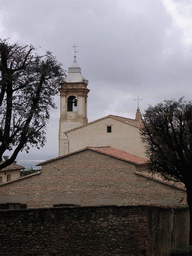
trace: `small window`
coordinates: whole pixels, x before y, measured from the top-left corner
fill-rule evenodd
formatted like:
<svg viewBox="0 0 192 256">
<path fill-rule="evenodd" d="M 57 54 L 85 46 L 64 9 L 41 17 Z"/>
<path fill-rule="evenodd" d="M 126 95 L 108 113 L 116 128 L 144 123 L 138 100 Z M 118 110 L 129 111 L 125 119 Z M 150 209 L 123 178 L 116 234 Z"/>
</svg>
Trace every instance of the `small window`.
<svg viewBox="0 0 192 256">
<path fill-rule="evenodd" d="M 8 174 L 7 177 L 7 182 L 10 181 L 11 181 L 11 174 Z"/>
<path fill-rule="evenodd" d="M 107 133 L 111 133 L 112 131 L 112 127 L 111 126 L 107 126 Z"/>
<path fill-rule="evenodd" d="M 3 183 L 3 177 L 0 177 L 0 184 Z"/>
</svg>

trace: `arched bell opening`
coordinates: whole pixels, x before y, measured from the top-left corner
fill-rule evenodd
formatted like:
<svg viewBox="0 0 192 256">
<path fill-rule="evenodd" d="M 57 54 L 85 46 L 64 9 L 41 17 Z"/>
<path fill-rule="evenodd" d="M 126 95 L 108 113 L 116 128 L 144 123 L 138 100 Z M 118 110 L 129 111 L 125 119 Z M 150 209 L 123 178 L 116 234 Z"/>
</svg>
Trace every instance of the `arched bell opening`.
<svg viewBox="0 0 192 256">
<path fill-rule="evenodd" d="M 67 111 L 71 111 L 72 112 L 77 111 L 77 98 L 74 96 L 69 96 L 68 98 L 67 107 Z"/>
</svg>

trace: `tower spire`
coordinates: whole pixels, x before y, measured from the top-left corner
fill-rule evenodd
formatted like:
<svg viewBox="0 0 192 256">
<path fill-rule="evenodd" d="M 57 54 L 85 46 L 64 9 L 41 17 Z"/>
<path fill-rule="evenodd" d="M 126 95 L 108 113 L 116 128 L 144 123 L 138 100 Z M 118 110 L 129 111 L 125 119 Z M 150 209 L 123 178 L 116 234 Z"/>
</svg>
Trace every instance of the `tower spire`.
<svg viewBox="0 0 192 256">
<path fill-rule="evenodd" d="M 135 117 L 136 122 L 137 121 L 141 121 L 142 119 L 142 118 L 139 106 L 139 101 L 143 99 L 138 98 L 140 97 L 138 95 L 136 100 L 135 98 L 134 101 L 137 101 L 137 109 Z"/>
<path fill-rule="evenodd" d="M 138 98 L 133 100 L 136 101 L 137 101 L 137 110 L 141 109 L 139 107 L 139 101 L 144 99 L 139 99 L 139 96 L 136 97 Z"/>
<path fill-rule="evenodd" d="M 76 60 L 76 53 L 78 53 L 76 50 L 77 47 L 79 47 L 75 45 L 75 42 L 74 45 L 71 47 L 74 48 L 74 60 Z"/>
<path fill-rule="evenodd" d="M 69 153 L 70 148 L 69 141 L 68 137 L 65 135 L 65 131 L 84 125 L 88 123 L 87 114 L 87 98 L 89 91 L 87 87 L 89 81 L 82 77 L 81 70 L 76 60 L 76 50 L 75 50 L 77 46 L 74 44 L 73 49 L 74 47 L 74 60 L 72 64 L 68 69 L 68 72 L 64 82 L 59 89 L 60 95 L 60 109 L 59 132 L 59 156 L 64 154 Z"/>
</svg>

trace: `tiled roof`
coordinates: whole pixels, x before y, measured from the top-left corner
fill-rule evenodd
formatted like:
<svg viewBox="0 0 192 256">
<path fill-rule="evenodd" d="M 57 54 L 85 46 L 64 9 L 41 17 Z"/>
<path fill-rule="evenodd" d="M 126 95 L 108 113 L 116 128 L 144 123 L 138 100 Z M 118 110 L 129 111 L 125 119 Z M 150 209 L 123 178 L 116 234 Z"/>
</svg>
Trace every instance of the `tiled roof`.
<svg viewBox="0 0 192 256">
<path fill-rule="evenodd" d="M 137 128 L 141 128 L 142 122 L 138 121 L 137 120 L 124 117 L 112 115 L 107 116 L 110 117 L 111 117 L 116 120 L 130 125 Z"/>
<path fill-rule="evenodd" d="M 64 155 L 51 159 L 45 161 L 38 164 L 37 165 L 37 166 L 41 166 L 50 162 L 52 162 L 60 159 L 65 158 L 71 155 L 78 154 L 76 153 L 82 152 L 86 150 L 89 150 L 104 154 L 122 160 L 138 165 L 146 164 L 148 163 L 148 159 L 144 158 L 134 155 L 127 153 L 127 152 L 115 149 L 108 146 L 109 147 L 88 147 L 72 152 L 68 154 Z"/>
<path fill-rule="evenodd" d="M 39 170 L 38 172 L 32 173 L 32 174 L 21 177 L 17 178 L 19 179 L 12 180 L 8 182 L 2 183 L 1 182 L 0 187 L 8 185 L 11 183 L 13 183 L 21 181 L 29 178 L 33 178 L 33 177 L 41 174 L 41 173 Z"/>
<path fill-rule="evenodd" d="M 186 190 L 185 185 L 181 182 L 176 182 L 169 180 L 165 180 L 161 175 L 157 173 L 153 174 L 146 171 L 142 171 L 140 172 L 136 172 L 136 174 L 150 179 L 163 183 L 170 186 L 178 188 L 184 190 Z"/>
<path fill-rule="evenodd" d="M 68 133 L 82 128 L 93 124 L 108 118 L 111 118 L 117 121 L 119 121 L 123 123 L 127 124 L 139 129 L 140 127 L 141 129 L 142 123 L 143 122 L 137 121 L 137 120 L 124 117 L 112 115 L 107 115 L 109 116 L 106 116 L 102 118 L 98 119 L 88 123 L 85 125 L 79 126 L 75 128 L 65 131 L 65 133 Z"/>
<path fill-rule="evenodd" d="M 24 169 L 26 168 L 20 165 L 18 165 L 14 163 L 0 170 L 0 172 L 11 171 Z"/>
<path fill-rule="evenodd" d="M 126 152 L 124 151 L 119 150 L 109 147 L 93 147 L 89 148 L 93 150 L 107 155 L 112 156 L 116 158 L 130 162 L 137 165 L 146 164 L 150 161 L 149 160 L 145 158 L 140 157 Z"/>
</svg>

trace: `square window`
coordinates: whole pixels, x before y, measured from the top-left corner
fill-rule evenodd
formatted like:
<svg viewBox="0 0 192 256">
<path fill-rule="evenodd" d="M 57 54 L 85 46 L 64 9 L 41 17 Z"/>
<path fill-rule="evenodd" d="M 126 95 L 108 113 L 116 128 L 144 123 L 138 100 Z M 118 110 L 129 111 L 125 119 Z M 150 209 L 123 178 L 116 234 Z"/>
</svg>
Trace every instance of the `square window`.
<svg viewBox="0 0 192 256">
<path fill-rule="evenodd" d="M 107 133 L 111 133 L 112 131 L 112 127 L 111 126 L 107 126 Z"/>
</svg>

